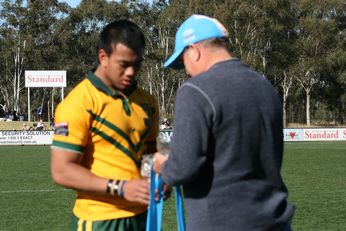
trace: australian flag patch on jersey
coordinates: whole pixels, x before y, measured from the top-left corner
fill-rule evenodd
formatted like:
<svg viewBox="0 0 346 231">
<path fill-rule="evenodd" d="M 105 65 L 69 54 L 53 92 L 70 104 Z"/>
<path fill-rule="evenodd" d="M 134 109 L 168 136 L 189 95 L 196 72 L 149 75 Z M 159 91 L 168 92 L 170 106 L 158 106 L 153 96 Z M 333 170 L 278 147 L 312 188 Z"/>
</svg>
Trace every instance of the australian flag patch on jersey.
<svg viewBox="0 0 346 231">
<path fill-rule="evenodd" d="M 55 125 L 55 129 L 54 134 L 57 135 L 68 136 L 68 123 L 66 122 L 59 122 L 61 123 L 56 123 Z"/>
</svg>

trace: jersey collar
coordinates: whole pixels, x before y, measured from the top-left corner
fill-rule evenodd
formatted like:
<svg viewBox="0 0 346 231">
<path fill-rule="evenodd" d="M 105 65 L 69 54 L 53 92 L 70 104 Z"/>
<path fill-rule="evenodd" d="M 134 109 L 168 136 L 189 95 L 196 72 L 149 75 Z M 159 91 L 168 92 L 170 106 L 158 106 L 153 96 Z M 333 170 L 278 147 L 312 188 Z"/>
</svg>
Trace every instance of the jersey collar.
<svg viewBox="0 0 346 231">
<path fill-rule="evenodd" d="M 137 82 L 136 80 L 126 89 L 125 89 L 124 93 L 120 92 L 121 91 L 114 90 L 109 87 L 102 82 L 99 77 L 96 76 L 93 71 L 89 71 L 87 74 L 87 77 L 89 80 L 94 86 L 108 95 L 112 96 L 113 97 L 121 97 L 125 98 L 129 96 L 130 96 L 131 93 L 136 90 L 137 86 Z"/>
<path fill-rule="evenodd" d="M 131 112 L 128 97 L 137 87 L 137 81 L 134 81 L 129 88 L 128 88 L 123 92 L 125 93 L 119 92 L 121 91 L 114 90 L 105 85 L 100 79 L 100 78 L 95 75 L 92 71 L 89 71 L 87 74 L 87 79 L 98 89 L 102 91 L 108 95 L 112 97 L 116 97 L 121 99 L 122 100 L 124 109 L 127 115 L 131 116 Z"/>
</svg>

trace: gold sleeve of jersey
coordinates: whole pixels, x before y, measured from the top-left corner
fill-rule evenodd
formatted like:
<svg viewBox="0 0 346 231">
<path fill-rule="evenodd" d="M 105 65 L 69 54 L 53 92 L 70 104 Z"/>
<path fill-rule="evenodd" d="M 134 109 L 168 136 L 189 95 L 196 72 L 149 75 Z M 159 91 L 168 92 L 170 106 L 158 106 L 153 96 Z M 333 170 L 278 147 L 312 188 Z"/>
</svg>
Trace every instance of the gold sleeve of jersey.
<svg viewBox="0 0 346 231">
<path fill-rule="evenodd" d="M 65 149 L 76 152 L 83 152 L 86 142 L 87 142 L 90 117 L 86 110 L 89 106 L 89 102 L 87 98 L 83 96 L 83 88 L 85 91 L 85 87 L 83 87 L 84 82 L 83 82 L 78 86 L 69 94 L 67 98 L 58 105 L 55 112 L 54 124 L 55 128 L 52 147 L 57 147 Z"/>
</svg>

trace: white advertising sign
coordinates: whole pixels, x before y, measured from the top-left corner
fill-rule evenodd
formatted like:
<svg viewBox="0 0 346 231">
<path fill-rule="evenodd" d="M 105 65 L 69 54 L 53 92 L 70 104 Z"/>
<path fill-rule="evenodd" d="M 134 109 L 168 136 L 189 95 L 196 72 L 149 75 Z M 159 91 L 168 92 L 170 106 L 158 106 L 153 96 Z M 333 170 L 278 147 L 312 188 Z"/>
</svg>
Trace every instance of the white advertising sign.
<svg viewBox="0 0 346 231">
<path fill-rule="evenodd" d="M 284 141 L 303 141 L 303 129 L 284 129 Z"/>
<path fill-rule="evenodd" d="M 346 129 L 328 128 L 324 128 L 326 129 L 304 129 L 304 141 L 331 141 L 346 140 Z"/>
<path fill-rule="evenodd" d="M 52 137 L 54 133 L 54 131 L 0 131 L 0 145 L 48 145 L 52 144 Z"/>
<path fill-rule="evenodd" d="M 306 128 L 302 128 L 300 129 L 284 129 L 284 141 L 345 141 L 346 139 L 346 128 L 312 128 L 310 129 Z"/>
<path fill-rule="evenodd" d="M 25 71 L 25 87 L 66 87 L 66 71 L 53 71 L 48 70 L 44 71 Z"/>
</svg>

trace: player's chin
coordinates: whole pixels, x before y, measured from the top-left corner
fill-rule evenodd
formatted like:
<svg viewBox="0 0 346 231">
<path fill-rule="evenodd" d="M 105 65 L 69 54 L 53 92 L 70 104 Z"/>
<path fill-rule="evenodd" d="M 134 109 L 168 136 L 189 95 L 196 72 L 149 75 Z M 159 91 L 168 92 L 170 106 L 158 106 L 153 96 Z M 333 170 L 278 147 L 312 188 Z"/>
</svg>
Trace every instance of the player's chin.
<svg viewBox="0 0 346 231">
<path fill-rule="evenodd" d="M 121 84 L 123 89 L 121 90 L 124 90 L 129 87 L 130 87 L 132 82 L 130 81 L 123 81 Z"/>
<path fill-rule="evenodd" d="M 122 91 L 126 90 L 131 84 L 127 84 L 121 83 L 122 84 L 117 84 L 115 87 L 117 90 Z"/>
</svg>

